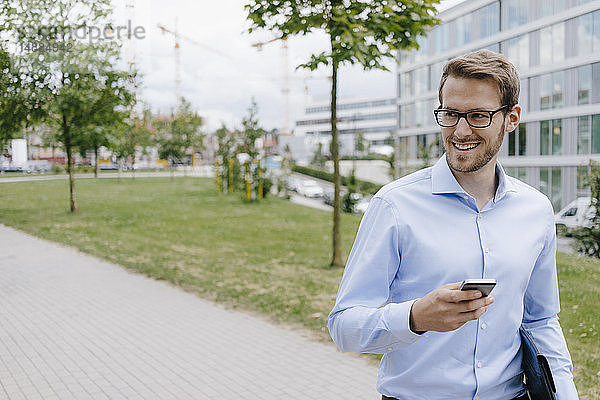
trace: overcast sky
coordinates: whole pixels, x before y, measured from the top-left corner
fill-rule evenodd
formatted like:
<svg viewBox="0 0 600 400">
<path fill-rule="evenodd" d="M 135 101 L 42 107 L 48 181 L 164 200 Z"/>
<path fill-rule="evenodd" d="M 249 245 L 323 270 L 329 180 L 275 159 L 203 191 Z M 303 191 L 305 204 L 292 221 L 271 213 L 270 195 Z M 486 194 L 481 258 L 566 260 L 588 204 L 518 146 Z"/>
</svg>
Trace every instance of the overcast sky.
<svg viewBox="0 0 600 400">
<path fill-rule="evenodd" d="M 145 30 L 145 38 L 129 41 L 123 50 L 124 56 L 129 62 L 135 55 L 137 68 L 142 72 L 143 86 L 138 96 L 150 105 L 154 111 L 169 112 L 175 106 L 175 53 L 173 36 L 161 32 L 156 25 L 160 24 L 174 31 L 177 19 L 178 32 L 183 36 L 180 43 L 182 94 L 207 121 L 207 130 L 214 130 L 224 122 L 229 128 L 238 127 L 254 96 L 258 104 L 260 122 L 266 129 L 279 128 L 283 125 L 284 58 L 281 43 L 277 42 L 264 46 L 261 52 L 251 45 L 274 38 L 269 32 L 248 34 L 244 0 L 200 0 L 192 2 L 188 0 L 114 0 L 116 25 L 126 25 L 130 19 L 133 27 L 140 26 Z M 328 100 L 330 83 L 325 77 L 331 73 L 326 69 L 313 72 L 294 69 L 297 65 L 308 60 L 310 54 L 317 54 L 327 49 L 327 40 L 324 34 L 311 34 L 311 36 L 288 39 L 288 52 L 290 95 L 290 128 L 308 99 Z M 386 64 L 392 72 L 374 71 L 364 72 L 358 67 L 344 67 L 340 69 L 338 97 L 394 97 L 396 85 L 394 61 Z M 463 0 L 444 0 L 443 8 Z M 308 75 L 315 78 L 305 80 Z M 135 7 L 125 7 L 131 3 Z"/>
</svg>

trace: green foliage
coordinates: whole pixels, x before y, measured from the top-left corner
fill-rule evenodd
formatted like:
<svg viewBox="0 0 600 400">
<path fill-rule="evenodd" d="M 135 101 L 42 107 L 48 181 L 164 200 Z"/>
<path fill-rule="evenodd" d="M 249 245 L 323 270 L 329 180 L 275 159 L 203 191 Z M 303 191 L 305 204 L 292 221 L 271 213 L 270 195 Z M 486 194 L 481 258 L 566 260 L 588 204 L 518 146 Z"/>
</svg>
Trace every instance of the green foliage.
<svg viewBox="0 0 600 400">
<path fill-rule="evenodd" d="M 323 147 L 322 143 L 318 143 L 317 147 L 315 149 L 312 160 L 311 160 L 310 164 L 315 167 L 319 169 L 324 169 L 326 161 L 326 157 L 323 154 L 322 147 Z"/>
<path fill-rule="evenodd" d="M 203 147 L 203 136 L 199 129 L 203 123 L 203 119 L 194 111 L 192 111 L 191 104 L 181 97 L 181 102 L 173 116 L 169 119 L 165 121 L 156 121 L 159 149 L 159 157 L 168 160 L 171 167 L 176 161 L 181 162 L 187 156 L 193 156 L 194 152 Z"/>
<path fill-rule="evenodd" d="M 120 44 L 118 40 L 92 40 L 91 35 L 85 39 L 78 38 L 78 32 L 89 27 L 109 26 L 112 9 L 110 0 L 96 0 L 92 2 L 84 0 L 22 0 L 18 2 L 3 2 L 0 6 L 0 19 L 4 21 L 3 27 L 7 38 L 7 47 L 13 47 L 11 54 L 13 70 L 20 78 L 15 88 L 7 94 L 9 102 L 22 103 L 26 110 L 27 120 L 44 121 L 51 128 L 58 129 L 57 140 L 63 144 L 67 154 L 71 196 L 71 211 L 77 211 L 73 172 L 73 151 L 80 147 L 93 147 L 95 142 L 101 143 L 106 138 L 94 137 L 108 135 L 112 127 L 123 119 L 125 109 L 134 102 L 132 89 L 135 72 L 130 74 L 117 69 Z M 24 44 L 44 45 L 44 49 L 33 51 Z M 23 113 L 19 113 L 17 120 L 23 117 Z M 23 101 L 24 96 L 29 100 Z"/>
<path fill-rule="evenodd" d="M 147 105 L 141 115 L 134 115 L 133 118 L 128 118 L 121 132 L 117 137 L 113 148 L 117 157 L 123 160 L 130 159 L 132 166 L 136 161 L 135 156 L 139 147 L 144 155 L 147 148 L 153 144 L 151 127 L 152 125 L 152 114 L 150 109 Z"/>
<path fill-rule="evenodd" d="M 243 118 L 241 136 L 242 140 L 238 148 L 238 153 L 245 153 L 249 155 L 251 160 L 258 160 L 259 151 L 256 147 L 256 141 L 264 136 L 266 132 L 263 128 L 259 126 L 259 121 L 257 116 L 258 112 L 258 105 L 253 97 L 250 107 L 248 109 L 248 115 Z"/>
<path fill-rule="evenodd" d="M 590 172 L 587 178 L 591 191 L 591 204 L 594 210 L 594 215 L 592 219 L 590 227 L 582 227 L 574 229 L 570 232 L 575 241 L 575 245 L 577 252 L 591 257 L 600 258 L 600 165 L 597 161 L 590 160 Z"/>
<path fill-rule="evenodd" d="M 324 171 L 318 170 L 303 166 L 293 165 L 291 169 L 295 172 L 314 177 L 326 181 L 333 182 L 333 174 Z M 356 184 L 359 188 L 360 192 L 364 194 L 374 194 L 383 186 L 371 182 L 359 180 L 354 177 Z M 342 185 L 347 186 L 352 184 L 351 181 L 352 177 L 346 177 L 342 176 L 341 181 Z"/>
<path fill-rule="evenodd" d="M 435 6 L 440 0 L 346 0 L 314 0 L 276 1 L 252 0 L 245 6 L 251 25 L 249 32 L 266 29 L 272 32 L 280 39 L 285 40 L 290 36 L 306 35 L 315 31 L 323 31 L 329 38 L 330 50 L 317 54 L 312 54 L 309 60 L 297 67 L 315 70 L 321 66 L 331 66 L 332 72 L 331 103 L 331 151 L 334 167 L 334 197 L 337 199 L 339 194 L 339 148 L 337 126 L 337 75 L 339 66 L 346 64 L 359 64 L 365 69 L 377 69 L 388 70 L 382 62 L 383 58 L 392 58 L 395 50 L 418 48 L 417 38 L 440 21 L 434 17 L 436 11 Z M 340 244 L 340 204 L 336 200 L 334 204 L 333 221 L 333 249 L 332 266 L 342 266 L 344 262 L 341 257 Z"/>
<path fill-rule="evenodd" d="M 272 30 L 280 39 L 295 35 L 305 35 L 318 31 L 324 31 L 330 37 L 331 51 L 311 55 L 310 60 L 299 67 L 315 70 L 321 65 L 332 65 L 332 62 L 342 64 L 346 63 L 362 65 L 366 69 L 387 69 L 381 62 L 382 58 L 392 58 L 394 50 L 414 48 L 418 47 L 417 37 L 426 34 L 429 28 L 440 22 L 434 16 L 436 12 L 435 6 L 440 0 L 376 0 L 367 2 L 355 0 L 316 0 L 274 1 L 252 0 L 246 7 L 251 25 L 250 32 L 261 29 Z"/>
</svg>

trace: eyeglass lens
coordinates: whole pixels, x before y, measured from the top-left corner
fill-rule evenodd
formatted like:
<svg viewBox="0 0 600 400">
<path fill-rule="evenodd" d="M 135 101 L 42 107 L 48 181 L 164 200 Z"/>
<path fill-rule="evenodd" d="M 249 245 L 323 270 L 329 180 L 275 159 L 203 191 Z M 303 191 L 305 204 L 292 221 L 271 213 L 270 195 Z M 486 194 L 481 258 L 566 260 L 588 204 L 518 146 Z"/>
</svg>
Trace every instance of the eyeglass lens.
<svg viewBox="0 0 600 400">
<path fill-rule="evenodd" d="M 476 127 L 485 127 L 489 125 L 491 121 L 491 117 L 489 113 L 476 111 L 466 113 L 466 119 L 469 125 Z M 437 118 L 440 125 L 445 126 L 453 126 L 457 124 L 459 117 L 459 113 L 453 111 L 441 110 L 437 114 Z"/>
</svg>

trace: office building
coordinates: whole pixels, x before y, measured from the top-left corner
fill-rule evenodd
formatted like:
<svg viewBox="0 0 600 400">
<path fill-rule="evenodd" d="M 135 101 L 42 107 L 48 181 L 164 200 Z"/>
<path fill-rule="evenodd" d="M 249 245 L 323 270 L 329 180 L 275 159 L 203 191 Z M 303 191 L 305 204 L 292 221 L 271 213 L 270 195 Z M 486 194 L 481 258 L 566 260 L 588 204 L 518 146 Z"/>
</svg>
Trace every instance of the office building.
<svg viewBox="0 0 600 400">
<path fill-rule="evenodd" d="M 340 155 L 351 156 L 356 154 L 356 141 L 361 135 L 364 141 L 364 146 L 373 148 L 393 141 L 393 135 L 397 128 L 396 113 L 396 98 L 359 98 L 347 99 L 338 99 L 337 110 L 337 127 L 339 135 Z M 330 107 L 329 99 L 321 102 L 313 102 L 305 107 L 301 116 L 296 122 L 294 136 L 304 138 L 305 145 L 312 153 L 321 143 L 324 154 L 329 154 L 329 144 L 331 140 Z"/>
<path fill-rule="evenodd" d="M 539 189 L 549 197 L 556 211 L 578 196 L 589 194 L 589 187 L 586 183 L 589 160 L 600 161 L 600 0 L 473 0 L 464 2 L 440 13 L 441 24 L 435 27 L 426 38 L 421 38 L 419 50 L 399 52 L 398 83 L 398 136 L 402 168 L 408 171 L 422 165 L 426 149 L 434 159 L 444 151 L 439 143 L 440 127 L 434 122 L 432 110 L 438 106 L 438 86 L 443 66 L 449 59 L 483 48 L 502 53 L 518 68 L 521 80 L 520 104 L 522 108 L 521 123 L 516 131 L 505 136 L 499 158 L 508 173 Z"/>
</svg>

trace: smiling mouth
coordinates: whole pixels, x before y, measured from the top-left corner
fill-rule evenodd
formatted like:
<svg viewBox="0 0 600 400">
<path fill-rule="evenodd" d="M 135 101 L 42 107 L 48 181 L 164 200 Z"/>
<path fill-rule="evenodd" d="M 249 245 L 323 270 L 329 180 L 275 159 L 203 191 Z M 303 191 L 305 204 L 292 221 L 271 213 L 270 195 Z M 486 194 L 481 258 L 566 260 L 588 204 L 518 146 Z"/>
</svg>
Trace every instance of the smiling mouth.
<svg viewBox="0 0 600 400">
<path fill-rule="evenodd" d="M 460 151 L 468 151 L 473 149 L 477 147 L 480 143 L 460 143 L 452 142 L 454 148 Z"/>
</svg>

